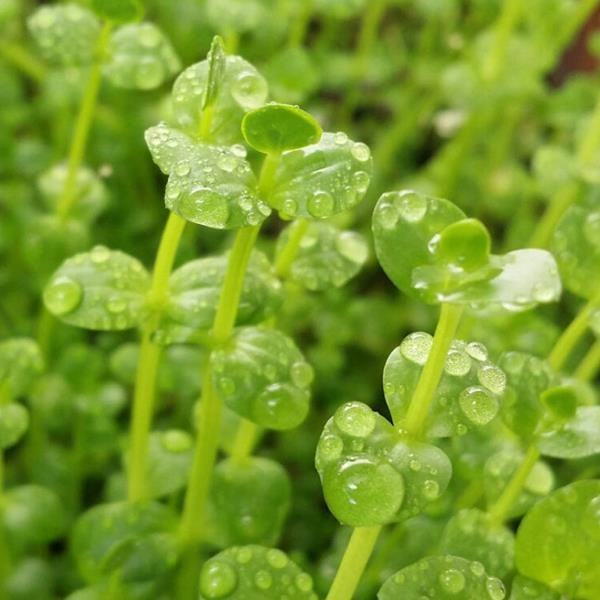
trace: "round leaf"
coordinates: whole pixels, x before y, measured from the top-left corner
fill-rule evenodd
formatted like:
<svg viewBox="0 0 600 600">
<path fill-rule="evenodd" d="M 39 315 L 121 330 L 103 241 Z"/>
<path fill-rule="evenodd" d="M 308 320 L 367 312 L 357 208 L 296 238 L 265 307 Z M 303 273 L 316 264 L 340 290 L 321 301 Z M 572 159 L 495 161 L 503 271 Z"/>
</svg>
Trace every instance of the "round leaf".
<svg viewBox="0 0 600 600">
<path fill-rule="evenodd" d="M 38 345 L 35 341 L 29 338 L 10 338 L 0 342 L 0 386 L 4 388 L 4 392 L 11 398 L 16 398 L 28 392 L 41 374 L 44 367 L 44 361 Z"/>
<path fill-rule="evenodd" d="M 538 438 L 537 445 L 543 455 L 556 458 L 575 459 L 600 454 L 600 406 L 581 406 L 576 409 L 576 415 L 559 428 L 542 433 Z"/>
<path fill-rule="evenodd" d="M 516 539 L 516 565 L 521 574 L 543 583 L 558 592 L 571 595 L 571 590 L 576 590 L 577 597 L 587 600 L 595 600 L 600 586 L 600 575 L 597 558 L 600 553 L 600 520 L 598 509 L 600 494 L 600 480 L 589 480 L 576 482 L 559 489 L 540 501 L 526 514 L 519 527 Z"/>
<path fill-rule="evenodd" d="M 0 449 L 6 449 L 16 444 L 26 432 L 29 425 L 29 414 L 26 408 L 19 404 L 15 403 L 0 405 Z"/>
<path fill-rule="evenodd" d="M 317 596 L 312 591 L 313 583 L 311 577 L 305 573 L 280 550 L 254 545 L 228 548 L 205 562 L 200 573 L 200 593 L 199 600 L 213 600 L 219 598 L 230 600 L 280 600 L 286 596 L 296 600 L 317 600 Z"/>
<path fill-rule="evenodd" d="M 123 26 L 116 30 L 111 37 L 109 48 L 109 57 L 104 67 L 104 72 L 111 83 L 119 88 L 149 90 L 157 87 L 180 70 L 181 64 L 170 42 L 159 28 L 152 24 L 146 22 Z"/>
<path fill-rule="evenodd" d="M 377 594 L 377 600 L 396 600 L 403 598 L 414 600 L 421 598 L 435 598 L 435 600 L 501 600 L 505 597 L 504 586 L 498 578 L 486 576 L 485 567 L 480 563 L 467 560 L 455 556 L 448 555 L 427 557 L 401 570 L 387 579 Z"/>
<path fill-rule="evenodd" d="M 247 113 L 242 120 L 242 133 L 248 145 L 265 154 L 279 154 L 284 151 L 290 150 L 317 143 L 322 135 L 322 129 L 313 117 L 308 113 L 295 106 L 283 104 L 271 103 Z"/>
<path fill-rule="evenodd" d="M 291 339 L 278 330 L 255 327 L 245 327 L 237 330 L 229 343 L 211 354 L 214 376 L 214 385 L 227 406 L 239 415 L 267 428 L 282 430 L 294 428 L 304 420 L 308 412 L 310 396 L 310 386 L 313 376 L 313 371 Z"/>
<path fill-rule="evenodd" d="M 66 260 L 54 274 L 45 289 L 43 295 L 45 306 L 52 314 L 68 324 L 95 330 L 123 330 L 138 326 L 144 315 L 145 295 L 149 287 L 150 279 L 147 271 L 138 260 L 122 252 L 110 250 L 103 246 L 96 246 L 90 252 L 79 254 Z"/>
<path fill-rule="evenodd" d="M 193 446 L 193 439 L 188 433 L 180 430 L 170 429 L 172 430 L 151 433 L 148 445 L 148 466 L 147 487 L 150 498 L 157 498 L 167 495 L 184 488 L 188 480 L 188 474 L 192 462 Z"/>
<path fill-rule="evenodd" d="M 360 142 L 353 142 L 343 132 L 333 133 L 325 132 L 317 143 L 283 153 L 275 173 L 271 190 L 268 199 L 269 204 L 283 214 L 286 218 L 303 217 L 314 219 L 324 219 L 356 205 L 362 200 L 366 192 L 371 178 L 372 162 L 369 147 Z"/>
<path fill-rule="evenodd" d="M 451 267 L 453 266 L 470 271 L 483 267 L 489 260 L 491 241 L 489 233 L 483 224 L 475 219 L 464 219 L 449 225 L 433 238 L 433 254 L 437 260 Z"/>
<path fill-rule="evenodd" d="M 278 541 L 285 518 L 290 508 L 291 486 L 288 475 L 281 465 L 269 459 L 254 457 L 248 457 L 242 460 L 226 459 L 216 466 L 211 483 L 211 487 L 206 516 L 207 541 L 221 548 L 242 544 L 256 544 L 273 545 Z"/>
</svg>

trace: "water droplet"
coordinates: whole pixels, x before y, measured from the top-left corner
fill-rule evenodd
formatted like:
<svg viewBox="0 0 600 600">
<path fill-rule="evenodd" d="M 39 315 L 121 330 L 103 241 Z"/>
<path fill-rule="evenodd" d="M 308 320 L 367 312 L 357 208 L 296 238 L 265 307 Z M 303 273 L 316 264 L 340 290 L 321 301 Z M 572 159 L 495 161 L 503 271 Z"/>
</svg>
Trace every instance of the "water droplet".
<svg viewBox="0 0 600 600">
<path fill-rule="evenodd" d="M 224 395 L 228 396 L 234 394 L 236 391 L 236 387 L 235 383 L 232 379 L 227 377 L 224 377 L 219 380 L 219 386 L 220 390 Z"/>
<path fill-rule="evenodd" d="M 259 107 L 264 104 L 267 96 L 267 85 L 265 80 L 257 73 L 246 71 L 240 74 L 231 87 L 231 94 L 241 107 L 247 110 L 251 110 Z"/>
<path fill-rule="evenodd" d="M 463 412 L 468 419 L 475 424 L 481 426 L 487 424 L 496 416 L 499 407 L 498 402 L 488 391 L 481 387 L 477 386 L 471 386 L 462 391 L 459 397 L 459 404 Z"/>
<path fill-rule="evenodd" d="M 286 198 L 283 202 L 281 212 L 290 218 L 295 216 L 298 207 L 297 203 L 294 199 L 290 198 Z"/>
<path fill-rule="evenodd" d="M 332 215 L 335 206 L 333 197 L 327 191 L 317 191 L 308 201 L 308 211 L 314 218 L 326 218 Z"/>
<path fill-rule="evenodd" d="M 436 481 L 432 480 L 426 480 L 423 485 L 423 495 L 426 499 L 430 500 L 434 500 L 439 496 L 440 490 L 439 485 Z"/>
<path fill-rule="evenodd" d="M 238 549 L 236 557 L 237 561 L 241 564 L 245 564 L 249 563 L 252 559 L 253 555 L 252 549 L 248 547 L 243 547 Z"/>
<path fill-rule="evenodd" d="M 352 156 L 360 162 L 364 162 L 368 161 L 371 155 L 369 147 L 365 144 L 361 142 L 357 142 L 352 145 L 351 152 Z"/>
<path fill-rule="evenodd" d="M 179 209 L 184 217 L 188 218 L 194 222 L 210 227 L 219 228 L 225 227 L 229 218 L 230 214 L 226 199 L 224 198 L 207 187 L 194 187 L 188 195 L 179 198 Z"/>
<path fill-rule="evenodd" d="M 223 170 L 230 173 L 234 171 L 234 170 L 238 164 L 236 160 L 233 156 L 225 155 L 219 158 L 217 162 L 217 166 Z"/>
<path fill-rule="evenodd" d="M 495 394 L 500 395 L 504 392 L 506 385 L 506 377 L 503 371 L 497 367 L 492 365 L 486 365 L 479 369 L 477 374 L 479 382 L 486 388 Z"/>
<path fill-rule="evenodd" d="M 268 572 L 264 570 L 261 570 L 256 573 L 254 580 L 257 587 L 262 590 L 267 590 L 272 586 L 273 580 L 272 575 Z"/>
<path fill-rule="evenodd" d="M 334 418 L 335 423 L 340 430 L 350 436 L 362 437 L 366 437 L 374 430 L 376 422 L 376 417 L 372 410 L 365 404 L 358 402 L 351 402 L 341 406 L 335 413 Z"/>
<path fill-rule="evenodd" d="M 470 568 L 471 571 L 475 576 L 480 577 L 484 575 L 485 571 L 484 565 L 477 561 L 475 561 L 471 563 Z"/>
<path fill-rule="evenodd" d="M 505 596 L 505 589 L 503 584 L 501 580 L 497 578 L 493 577 L 489 577 L 486 582 L 486 589 L 491 600 L 503 600 Z"/>
<path fill-rule="evenodd" d="M 318 449 L 319 456 L 326 461 L 336 460 L 341 455 L 343 448 L 343 443 L 340 437 L 335 435 L 325 435 L 319 440 Z"/>
<path fill-rule="evenodd" d="M 211 600 L 223 598 L 229 595 L 235 590 L 238 581 L 236 571 L 228 564 L 215 560 L 206 563 L 202 570 L 200 578 L 200 589 L 202 594 Z"/>
<path fill-rule="evenodd" d="M 337 251 L 343 256 L 352 262 L 358 265 L 362 265 L 366 260 L 368 256 L 368 247 L 364 239 L 357 233 L 349 231 L 345 231 L 340 233 L 337 237 L 335 243 Z"/>
<path fill-rule="evenodd" d="M 399 218 L 399 212 L 396 206 L 391 203 L 382 203 L 377 206 L 376 218 L 379 225 L 384 229 L 391 230 L 395 228 Z"/>
<path fill-rule="evenodd" d="M 266 558 L 268 563 L 274 568 L 279 569 L 285 568 L 289 561 L 289 560 L 284 552 L 280 550 L 276 549 L 272 549 L 267 552 Z"/>
<path fill-rule="evenodd" d="M 108 311 L 114 314 L 118 314 L 124 312 L 127 307 L 127 301 L 123 298 L 116 296 L 110 298 L 107 302 L 107 307 Z"/>
<path fill-rule="evenodd" d="M 420 462 L 418 460 L 414 460 L 414 459 L 409 462 L 409 468 L 413 471 L 417 472 L 421 470 L 422 466 Z"/>
<path fill-rule="evenodd" d="M 178 176 L 183 177 L 189 174 L 191 170 L 190 166 L 188 162 L 183 161 L 178 163 L 177 163 L 174 169 L 175 174 Z"/>
<path fill-rule="evenodd" d="M 314 377 L 314 372 L 310 364 L 304 361 L 298 361 L 293 363 L 290 369 L 290 375 L 291 379 L 295 385 L 301 388 L 305 388 L 310 385 Z"/>
<path fill-rule="evenodd" d="M 111 252 L 106 246 L 98 245 L 94 246 L 90 252 L 90 258 L 93 263 L 98 265 L 104 263 L 108 261 L 111 255 Z"/>
<path fill-rule="evenodd" d="M 406 336 L 400 345 L 400 351 L 403 356 L 410 361 L 419 365 L 424 365 L 426 362 L 430 352 L 433 339 L 430 334 L 423 332 L 416 332 Z"/>
<path fill-rule="evenodd" d="M 404 192 L 399 195 L 396 203 L 400 213 L 400 216 L 406 221 L 415 223 L 420 221 L 425 215 L 427 211 L 427 202 L 425 198 L 413 192 Z"/>
<path fill-rule="evenodd" d="M 192 440 L 189 434 L 185 432 L 176 430 L 167 430 L 161 436 L 161 443 L 164 449 L 173 453 L 180 453 L 189 450 L 192 446 Z"/>
<path fill-rule="evenodd" d="M 44 291 L 43 296 L 44 302 L 49 311 L 53 314 L 58 316 L 67 314 L 78 308 L 83 296 L 83 290 L 80 284 L 76 281 L 66 276 L 57 276 Z"/>
<path fill-rule="evenodd" d="M 448 353 L 445 365 L 445 370 L 449 375 L 458 376 L 464 376 L 470 371 L 471 365 L 471 359 L 465 352 L 458 350 L 451 349 Z"/>
<path fill-rule="evenodd" d="M 334 135 L 334 142 L 338 145 L 345 145 L 348 141 L 348 137 L 345 133 L 340 131 L 341 132 L 336 132 Z"/>
<path fill-rule="evenodd" d="M 488 353 L 486 347 L 482 344 L 478 342 L 472 342 L 467 345 L 466 349 L 468 354 L 473 358 L 479 361 L 485 361 L 488 357 Z"/>
<path fill-rule="evenodd" d="M 445 591 L 451 594 L 456 594 L 462 591 L 465 585 L 465 577 L 462 572 L 456 569 L 447 569 L 440 574 L 439 579 L 440 584 Z"/>
<path fill-rule="evenodd" d="M 363 171 L 358 171 L 352 175 L 352 179 L 353 185 L 356 191 L 360 194 L 365 194 L 368 188 L 370 181 L 370 176 L 367 172 Z"/>
</svg>

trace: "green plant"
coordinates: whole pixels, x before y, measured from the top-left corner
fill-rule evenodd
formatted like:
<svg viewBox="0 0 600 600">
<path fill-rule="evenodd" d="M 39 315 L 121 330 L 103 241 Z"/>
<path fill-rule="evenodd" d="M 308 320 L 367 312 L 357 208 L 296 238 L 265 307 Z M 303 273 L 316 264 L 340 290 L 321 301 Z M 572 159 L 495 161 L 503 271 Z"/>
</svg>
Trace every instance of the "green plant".
<svg viewBox="0 0 600 600">
<path fill-rule="evenodd" d="M 598 154 L 597 74 L 572 78 L 557 90 L 547 86 L 548 75 L 595 2 L 559 0 L 550 12 L 542 2 L 423 2 L 339 0 L 298 3 L 271 0 L 186 2 L 93 0 L 31 7 L 0 0 L 0 92 L 7 107 L 0 116 L 1 174 L 0 277 L 7 291 L 0 300 L 0 598 L 146 600 L 283 600 L 501 599 L 598 600 L 600 411 L 596 381 L 600 364 L 600 256 L 596 161 Z"/>
</svg>

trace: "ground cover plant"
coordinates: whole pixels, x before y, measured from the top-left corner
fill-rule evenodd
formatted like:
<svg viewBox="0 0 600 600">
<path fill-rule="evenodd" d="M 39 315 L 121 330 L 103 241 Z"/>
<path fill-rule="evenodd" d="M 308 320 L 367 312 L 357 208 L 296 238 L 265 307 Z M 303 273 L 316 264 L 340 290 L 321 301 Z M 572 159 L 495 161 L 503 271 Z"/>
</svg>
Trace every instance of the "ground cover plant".
<svg viewBox="0 0 600 600">
<path fill-rule="evenodd" d="M 0 598 L 47 600 L 318 600 L 599 600 L 600 594 L 600 409 L 597 396 L 600 359 L 600 113 L 595 0 L 371 0 L 179 0 L 97 0 L 39 3 L 28 0 L 0 0 L 0 147 Z"/>
</svg>

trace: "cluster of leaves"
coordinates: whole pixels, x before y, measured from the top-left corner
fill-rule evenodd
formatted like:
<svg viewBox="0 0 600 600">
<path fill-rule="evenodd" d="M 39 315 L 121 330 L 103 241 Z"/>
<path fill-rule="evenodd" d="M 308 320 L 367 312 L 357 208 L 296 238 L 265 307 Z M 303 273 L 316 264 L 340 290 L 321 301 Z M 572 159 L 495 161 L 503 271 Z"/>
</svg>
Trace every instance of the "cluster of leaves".
<svg viewBox="0 0 600 600">
<path fill-rule="evenodd" d="M 591 0 L 530 1 L 276 0 L 85 0 L 34 6 L 14 0 L 0 0 L 0 134 L 4 159 L 0 168 L 0 278 L 4 288 L 0 309 L 0 597 L 23 599 L 217 600 L 484 599 L 600 600 L 600 410 L 596 378 L 600 361 L 600 214 L 596 163 L 600 153 L 600 103 L 596 73 L 574 76 L 557 85 L 559 58 L 595 7 Z"/>
</svg>

